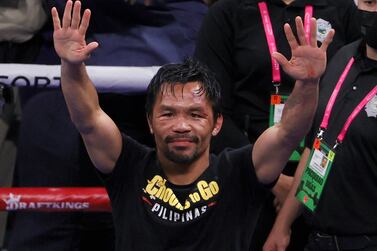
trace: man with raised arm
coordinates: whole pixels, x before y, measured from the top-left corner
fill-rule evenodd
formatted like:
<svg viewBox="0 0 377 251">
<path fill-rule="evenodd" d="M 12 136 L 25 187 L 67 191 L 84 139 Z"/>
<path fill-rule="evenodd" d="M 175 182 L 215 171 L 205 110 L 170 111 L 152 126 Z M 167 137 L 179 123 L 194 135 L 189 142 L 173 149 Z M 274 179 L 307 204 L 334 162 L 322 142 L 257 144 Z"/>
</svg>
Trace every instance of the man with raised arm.
<svg viewBox="0 0 377 251">
<path fill-rule="evenodd" d="M 297 80 L 294 90 L 285 107 L 281 122 L 265 131 L 254 144 L 238 149 L 226 150 L 217 156 L 209 154 L 209 140 L 218 133 L 222 124 L 222 117 L 219 107 L 220 91 L 215 79 L 203 65 L 188 59 L 183 63 L 162 66 L 152 80 L 147 91 L 146 111 L 151 133 L 155 137 L 156 149 L 146 147 L 121 133 L 110 117 L 103 112 L 99 105 L 96 90 L 86 72 L 84 62 L 99 45 L 95 41 L 86 45 L 85 34 L 89 24 L 90 10 L 85 10 L 81 18 L 81 2 L 68 0 L 61 23 L 56 8 L 52 9 L 55 48 L 61 59 L 61 74 L 62 90 L 73 122 L 82 136 L 91 160 L 104 177 L 106 187 L 111 201 L 116 232 L 116 250 L 248 250 L 261 203 L 266 191 L 277 178 L 292 152 L 309 128 L 317 105 L 317 91 L 319 79 L 326 66 L 326 50 L 332 39 L 334 32 L 330 32 L 321 47 L 317 48 L 315 20 L 311 20 L 312 31 L 308 43 L 305 37 L 304 27 L 300 18 L 296 18 L 297 41 L 288 24 L 283 27 L 292 50 L 292 57 L 289 61 L 278 52 L 273 55 L 288 74 Z"/>
</svg>

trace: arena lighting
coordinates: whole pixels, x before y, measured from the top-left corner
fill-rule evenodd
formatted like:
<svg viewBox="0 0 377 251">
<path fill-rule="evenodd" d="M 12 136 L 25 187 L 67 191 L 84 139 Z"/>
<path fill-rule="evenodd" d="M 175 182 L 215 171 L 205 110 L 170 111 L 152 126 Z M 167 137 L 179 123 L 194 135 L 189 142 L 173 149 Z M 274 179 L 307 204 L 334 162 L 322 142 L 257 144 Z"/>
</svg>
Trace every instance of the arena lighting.
<svg viewBox="0 0 377 251">
<path fill-rule="evenodd" d="M 160 66 L 137 67 L 115 66 L 87 66 L 87 71 L 91 79 L 99 92 L 105 92 L 129 94 L 132 93 L 144 93 L 150 81 L 157 71 Z M 0 64 L 0 84 L 8 86 L 47 88 L 52 87 L 56 88 L 60 86 L 60 65 L 48 65 L 26 64 Z"/>
<path fill-rule="evenodd" d="M 110 212 L 111 208 L 109 198 L 104 187 L 90 187 L 86 188 L 80 187 L 54 188 L 49 188 L 31 187 L 29 188 L 0 188 L 0 211 L 29 211 L 52 212 L 73 212 L 77 211 L 96 212 Z"/>
</svg>

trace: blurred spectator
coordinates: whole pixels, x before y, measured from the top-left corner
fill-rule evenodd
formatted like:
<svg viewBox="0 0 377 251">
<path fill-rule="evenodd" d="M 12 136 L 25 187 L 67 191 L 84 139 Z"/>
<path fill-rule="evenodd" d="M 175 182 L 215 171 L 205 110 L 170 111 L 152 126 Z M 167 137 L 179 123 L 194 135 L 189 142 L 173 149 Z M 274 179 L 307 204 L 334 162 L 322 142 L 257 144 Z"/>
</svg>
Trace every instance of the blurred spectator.
<svg viewBox="0 0 377 251">
<path fill-rule="evenodd" d="M 44 10 L 42 0 L 0 0 L 0 63 L 28 63 L 32 62 L 38 53 L 41 42 L 41 38 L 39 35 L 39 31 L 47 20 L 47 16 Z M 17 149 L 16 145 L 20 113 L 17 88 L 6 87 L 0 84 L 0 179 L 0 187 L 11 186 Z M 3 245 L 3 239 L 6 227 L 7 212 L 0 212 L 0 249 Z"/>
<path fill-rule="evenodd" d="M 0 3 L 0 62 L 4 63 L 29 62 L 33 61 L 38 52 L 38 48 L 40 45 L 40 37 L 38 36 L 38 32 L 46 22 L 47 16 L 43 7 L 43 0 L 2 0 Z"/>
</svg>

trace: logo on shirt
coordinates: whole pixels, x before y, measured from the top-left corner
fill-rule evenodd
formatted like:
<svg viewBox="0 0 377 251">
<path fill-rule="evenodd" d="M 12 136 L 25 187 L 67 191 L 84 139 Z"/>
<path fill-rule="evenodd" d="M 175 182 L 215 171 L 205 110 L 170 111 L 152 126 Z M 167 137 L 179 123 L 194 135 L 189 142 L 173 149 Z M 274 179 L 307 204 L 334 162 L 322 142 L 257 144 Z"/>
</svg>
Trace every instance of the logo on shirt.
<svg viewBox="0 0 377 251">
<path fill-rule="evenodd" d="M 325 39 L 328 33 L 332 28 L 331 23 L 323 19 L 319 18 L 318 20 L 317 18 L 317 40 L 321 42 L 322 43 Z"/>
<path fill-rule="evenodd" d="M 366 112 L 368 117 L 373 117 L 377 118 L 377 95 L 376 95 L 366 104 L 365 109 Z"/>
<path fill-rule="evenodd" d="M 196 182 L 196 186 L 188 196 L 184 203 L 181 203 L 175 194 L 172 188 L 166 186 L 167 181 L 159 175 L 155 175 L 151 180 L 148 180 L 146 186 L 142 189 L 143 191 L 142 199 L 150 212 L 162 220 L 172 222 L 186 222 L 194 220 L 202 216 L 208 212 L 210 208 L 216 205 L 216 200 L 220 191 L 218 183 L 215 181 L 210 181 L 210 182 L 203 180 Z"/>
</svg>

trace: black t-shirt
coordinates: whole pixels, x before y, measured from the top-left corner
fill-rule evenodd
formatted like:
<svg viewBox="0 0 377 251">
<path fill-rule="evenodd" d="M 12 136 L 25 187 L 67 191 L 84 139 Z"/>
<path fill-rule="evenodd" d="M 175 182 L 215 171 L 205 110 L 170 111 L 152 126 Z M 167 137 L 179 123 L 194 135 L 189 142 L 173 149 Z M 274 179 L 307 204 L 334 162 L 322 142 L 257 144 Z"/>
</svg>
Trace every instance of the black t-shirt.
<svg viewBox="0 0 377 251">
<path fill-rule="evenodd" d="M 377 96 L 374 97 L 360 112 L 350 126 L 342 144 L 336 148 L 336 155 L 317 209 L 313 215 L 309 213 L 306 214 L 310 220 L 314 228 L 331 234 L 346 235 L 357 235 L 368 234 L 377 235 L 377 115 Z M 311 148 L 315 136 L 318 131 L 326 106 L 335 86 L 351 57 L 355 57 L 355 62 L 346 78 L 337 98 L 330 117 L 328 128 L 324 134 L 324 141 L 333 146 L 347 119 L 361 101 L 377 84 L 377 62 L 365 57 L 365 43 L 358 41 L 344 47 L 337 53 L 329 64 L 320 84 L 320 97 L 318 109 L 310 135 L 307 139 L 307 147 Z"/>
<path fill-rule="evenodd" d="M 105 181 L 111 202 L 116 232 L 116 250 L 243 250 L 249 250 L 252 235 L 259 210 L 266 193 L 265 187 L 258 182 L 251 159 L 252 145 L 236 150 L 228 150 L 217 156 L 211 155 L 209 168 L 191 185 L 179 186 L 171 184 L 165 176 L 157 161 L 155 150 L 141 145 L 129 137 L 124 136 L 122 153 L 113 172 Z"/>
<path fill-rule="evenodd" d="M 253 142 L 268 126 L 268 118 L 271 92 L 275 91 L 272 83 L 271 60 L 257 0 L 220 0 L 211 7 L 204 20 L 199 34 L 195 53 L 195 57 L 207 65 L 215 74 L 222 87 L 222 103 L 224 114 L 230 116 L 239 128 L 245 128 L 246 119 L 250 120 L 247 126 L 249 137 Z M 332 56 L 340 47 L 355 40 L 360 37 L 360 27 L 358 23 L 357 10 L 353 0 L 296 0 L 287 6 L 282 0 L 266 0 L 275 37 L 277 49 L 289 59 L 291 51 L 287 42 L 283 28 L 284 23 L 288 23 L 295 29 L 294 21 L 296 16 L 304 17 L 305 6 L 309 4 L 313 5 L 313 17 L 317 18 L 318 30 L 318 43 L 320 44 L 324 35 L 333 27 L 336 31 L 334 39 L 328 49 L 328 57 Z M 281 93 L 290 93 L 293 87 L 294 81 L 284 73 L 281 68 L 282 82 L 280 89 Z M 230 143 L 236 132 L 229 132 Z"/>
</svg>

